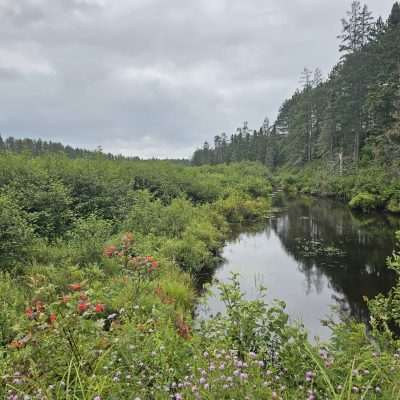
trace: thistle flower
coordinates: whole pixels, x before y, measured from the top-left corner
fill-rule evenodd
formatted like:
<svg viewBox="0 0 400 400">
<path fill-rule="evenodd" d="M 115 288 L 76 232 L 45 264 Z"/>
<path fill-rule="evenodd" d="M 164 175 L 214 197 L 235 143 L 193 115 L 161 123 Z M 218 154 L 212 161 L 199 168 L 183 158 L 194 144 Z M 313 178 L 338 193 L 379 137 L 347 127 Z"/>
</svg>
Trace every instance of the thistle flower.
<svg viewBox="0 0 400 400">
<path fill-rule="evenodd" d="M 305 379 L 307 382 L 311 382 L 313 379 L 315 375 L 312 371 L 307 371 L 305 375 Z"/>
<path fill-rule="evenodd" d="M 246 380 L 248 378 L 248 374 L 246 373 L 241 373 L 240 376 L 241 381 L 242 380 Z"/>
</svg>

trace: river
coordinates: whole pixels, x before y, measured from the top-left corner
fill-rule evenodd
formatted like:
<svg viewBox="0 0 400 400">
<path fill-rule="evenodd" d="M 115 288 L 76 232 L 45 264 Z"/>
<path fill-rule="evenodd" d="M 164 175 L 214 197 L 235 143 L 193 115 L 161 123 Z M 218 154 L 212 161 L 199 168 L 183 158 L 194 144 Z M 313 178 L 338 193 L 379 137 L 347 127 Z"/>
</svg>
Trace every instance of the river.
<svg viewBox="0 0 400 400">
<path fill-rule="evenodd" d="M 227 243 L 222 253 L 223 261 L 211 277 L 204 279 L 210 281 L 214 278 L 223 282 L 228 281 L 232 272 L 240 273 L 240 285 L 247 298 L 255 298 L 257 294 L 256 286 L 261 284 L 267 287 L 267 301 L 278 299 L 285 301 L 290 320 L 303 323 L 311 337 L 317 337 L 324 340 L 330 337 L 330 330 L 320 322 L 330 317 L 337 320 L 339 315 L 353 318 L 358 321 L 367 322 L 369 317 L 368 310 L 363 297 L 371 298 L 380 293 L 387 293 L 395 281 L 395 273 L 386 267 L 386 261 L 395 248 L 395 232 L 400 229 L 400 218 L 390 215 L 377 213 L 366 215 L 352 212 L 347 205 L 334 200 L 309 197 L 298 197 L 290 198 L 281 192 L 273 194 L 273 212 L 265 223 L 240 228 Z M 219 300 L 214 286 L 205 306 L 200 306 L 198 312 L 201 318 L 207 317 L 223 311 L 223 305 Z"/>
</svg>

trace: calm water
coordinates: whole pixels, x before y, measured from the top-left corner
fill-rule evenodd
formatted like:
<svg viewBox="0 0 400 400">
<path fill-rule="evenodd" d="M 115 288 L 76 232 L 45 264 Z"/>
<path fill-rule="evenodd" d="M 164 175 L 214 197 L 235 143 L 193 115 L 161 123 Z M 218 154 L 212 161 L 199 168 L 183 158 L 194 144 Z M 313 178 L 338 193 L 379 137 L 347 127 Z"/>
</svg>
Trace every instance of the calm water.
<svg viewBox="0 0 400 400">
<path fill-rule="evenodd" d="M 224 261 L 214 274 L 214 278 L 220 281 L 228 281 L 231 272 L 239 272 L 242 288 L 249 299 L 257 296 L 256 284 L 263 284 L 268 288 L 267 299 L 281 299 L 287 303 L 287 311 L 291 319 L 303 322 L 311 335 L 325 339 L 329 337 L 330 332 L 320 321 L 332 315 L 338 315 L 338 310 L 360 321 L 368 322 L 368 311 L 363 299 L 364 295 L 370 298 L 381 292 L 386 293 L 393 284 L 395 277 L 392 271 L 386 268 L 385 261 L 392 253 L 395 247 L 394 234 L 400 227 L 400 219 L 390 215 L 376 214 L 366 216 L 352 213 L 346 205 L 336 201 L 306 197 L 289 199 L 281 193 L 275 193 L 273 204 L 277 209 L 266 223 L 248 228 L 241 228 L 241 232 L 226 245 L 223 252 Z M 223 306 L 216 296 L 211 296 L 206 307 L 200 306 L 199 313 L 202 318 L 223 311 Z"/>
</svg>

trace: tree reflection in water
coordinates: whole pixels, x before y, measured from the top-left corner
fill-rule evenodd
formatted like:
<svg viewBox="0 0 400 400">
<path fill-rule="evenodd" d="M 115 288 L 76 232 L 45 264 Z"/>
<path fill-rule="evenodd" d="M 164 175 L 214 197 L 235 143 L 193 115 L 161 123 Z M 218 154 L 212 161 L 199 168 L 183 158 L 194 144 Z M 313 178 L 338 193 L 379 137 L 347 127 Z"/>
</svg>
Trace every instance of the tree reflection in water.
<svg viewBox="0 0 400 400">
<path fill-rule="evenodd" d="M 380 293 L 386 293 L 394 284 L 395 274 L 386 267 L 386 260 L 393 252 L 395 245 L 394 233 L 400 226 L 400 220 L 394 217 L 376 213 L 368 215 L 356 214 L 343 204 L 333 200 L 307 197 L 289 199 L 281 196 L 275 198 L 275 206 L 282 207 L 283 212 L 270 222 L 268 229 L 275 231 L 288 254 L 292 255 L 297 262 L 299 270 L 305 275 L 308 288 L 314 287 L 317 292 L 322 292 L 322 277 L 327 277 L 330 285 L 336 293 L 334 297 L 341 310 L 360 321 L 368 321 L 368 311 L 364 300 L 364 296 L 371 298 Z M 320 242 L 326 247 L 332 247 L 340 250 L 340 255 L 323 252 L 316 254 L 308 254 L 298 247 L 298 239 Z"/>
<path fill-rule="evenodd" d="M 394 232 L 400 228 L 400 219 L 390 215 L 378 214 L 361 215 L 353 212 L 344 204 L 333 200 L 308 197 L 299 197 L 290 198 L 282 193 L 277 193 L 274 197 L 273 206 L 277 210 L 266 223 L 248 227 L 238 227 L 237 231 L 225 248 L 223 254 L 225 259 L 214 274 L 219 280 L 228 280 L 231 271 L 241 273 L 241 283 L 248 297 L 255 297 L 254 276 L 264 276 L 266 285 L 272 297 L 280 298 L 288 304 L 288 312 L 295 319 L 300 317 L 312 334 L 327 336 L 327 331 L 321 330 L 320 320 L 327 316 L 331 306 L 337 307 L 343 314 L 364 322 L 368 321 L 368 312 L 363 296 L 371 298 L 380 293 L 385 293 L 392 287 L 395 277 L 394 273 L 386 267 L 386 260 L 392 253 L 395 246 Z M 208 301 L 209 310 L 205 315 L 221 311 L 221 305 L 215 296 Z M 211 281 L 213 275 L 211 272 L 201 278 L 200 284 Z"/>
</svg>

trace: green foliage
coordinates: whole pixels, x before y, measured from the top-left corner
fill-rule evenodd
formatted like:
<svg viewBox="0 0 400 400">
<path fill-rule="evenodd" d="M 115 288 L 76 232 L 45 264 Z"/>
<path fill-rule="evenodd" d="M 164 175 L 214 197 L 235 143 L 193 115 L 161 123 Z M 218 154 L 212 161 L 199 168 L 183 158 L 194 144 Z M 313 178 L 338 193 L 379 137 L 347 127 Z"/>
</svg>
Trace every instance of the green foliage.
<svg viewBox="0 0 400 400">
<path fill-rule="evenodd" d="M 389 211 L 395 213 L 400 213 L 400 196 L 398 192 L 396 194 L 392 195 L 387 205 L 388 212 Z"/>
<path fill-rule="evenodd" d="M 353 197 L 349 203 L 349 206 L 354 209 L 359 209 L 365 212 L 368 212 L 379 207 L 380 203 L 380 199 L 376 196 L 370 193 L 362 192 Z"/>
<path fill-rule="evenodd" d="M 85 218 L 81 218 L 75 222 L 72 229 L 68 233 L 67 238 L 67 245 L 71 254 L 71 258 L 72 262 L 81 265 L 87 265 L 91 263 L 99 263 L 101 260 L 101 256 L 104 244 L 110 237 L 112 230 L 112 224 L 108 221 L 97 217 L 97 216 L 93 214 Z"/>
<path fill-rule="evenodd" d="M 172 260 L 182 267 L 186 271 L 198 272 L 205 267 L 213 264 L 214 257 L 208 250 L 206 244 L 197 240 L 192 234 L 184 234 L 181 239 L 168 239 L 163 245 L 161 249 L 161 254 L 162 256 Z"/>
<path fill-rule="evenodd" d="M 132 255 L 140 246 L 131 234 L 124 234 L 113 250 L 105 255 L 116 265 L 113 270 L 90 266 L 84 269 L 69 266 L 63 269 L 46 266 L 34 266 L 25 279 L 17 281 L 4 274 L 0 280 L 0 339 L 0 369 L 0 396 L 35 397 L 39 393 L 54 399 L 75 398 L 129 398 L 133 395 L 143 398 L 163 399 L 166 395 L 176 399 L 215 398 L 227 399 L 248 397 L 260 399 L 325 398 L 344 400 L 360 398 L 375 400 L 396 398 L 400 392 L 400 372 L 398 344 L 392 333 L 386 336 L 379 324 L 373 324 L 373 343 L 362 324 L 342 323 L 332 326 L 334 338 L 327 344 L 310 344 L 304 331 L 290 324 L 282 302 L 266 304 L 263 297 L 265 290 L 261 288 L 259 298 L 249 301 L 242 295 L 236 275 L 229 282 L 218 287 L 227 312 L 196 325 L 192 325 L 191 316 L 194 294 L 189 276 L 181 272 L 171 263 L 160 259 L 155 270 L 151 268 L 155 260 L 152 256 Z M 397 268 L 397 257 L 392 263 Z"/>
<path fill-rule="evenodd" d="M 18 334 L 18 327 L 15 323 L 19 318 L 19 314 L 22 312 L 24 303 L 24 297 L 19 287 L 16 287 L 15 282 L 11 277 L 11 276 L 5 273 L 0 273 L 0 349 L 12 341 L 14 337 Z"/>
<path fill-rule="evenodd" d="M 264 217 L 270 206 L 271 178 L 263 165 L 254 163 L 192 167 L 172 163 L 98 159 L 72 160 L 59 156 L 30 158 L 5 153 L 0 156 L 0 164 L 10 168 L 0 170 L 0 236 L 1 264 L 12 266 L 12 275 L 2 273 L 0 280 L 0 397 L 20 400 L 24 398 L 79 399 L 138 398 L 147 399 L 246 398 L 265 399 L 330 398 L 338 400 L 361 398 L 374 400 L 397 398 L 400 394 L 399 344 L 393 325 L 399 325 L 400 305 L 397 285 L 387 298 L 380 296 L 369 303 L 373 314 L 372 331 L 367 334 L 365 325 L 349 323 L 332 325 L 333 339 L 326 344 L 310 343 L 303 329 L 290 323 L 282 302 L 265 303 L 264 288 L 256 300 L 248 301 L 241 292 L 237 277 L 219 287 L 226 312 L 206 321 L 192 322 L 197 293 L 193 285 L 203 268 L 212 267 L 229 232 L 229 222 L 243 222 Z M 295 191 L 337 193 L 347 199 L 363 192 L 376 196 L 386 203 L 397 196 L 398 186 L 395 178 L 378 169 L 369 169 L 367 174 L 353 173 L 340 178 L 319 167 L 301 172 L 285 171 L 274 181 Z M 31 205 L 23 196 L 32 192 L 34 184 L 39 188 Z M 321 244 L 311 251 L 336 252 L 335 248 Z M 390 264 L 397 270 L 400 262 L 396 254 Z"/>
<path fill-rule="evenodd" d="M 33 230 L 29 222 L 27 214 L 20 208 L 15 200 L 6 195 L 0 194 L 0 268 L 10 267 L 18 263 L 26 262 L 29 258 L 30 252 L 34 239 Z"/>
<path fill-rule="evenodd" d="M 229 222 L 236 223 L 241 223 L 241 222 L 254 220 L 264 216 L 269 204 L 269 200 L 266 198 L 260 198 L 254 199 L 247 195 L 247 196 L 238 191 L 231 191 L 227 197 L 216 202 L 216 207 L 218 211 L 224 215 Z"/>
<path fill-rule="evenodd" d="M 33 176 L 30 180 L 20 179 L 16 179 L 5 188 L 6 192 L 10 193 L 30 216 L 36 233 L 40 236 L 53 240 L 66 232 L 72 220 L 73 215 L 72 206 L 72 200 L 68 189 L 60 181 L 48 180 L 48 177 L 41 171 L 38 176 Z"/>
<path fill-rule="evenodd" d="M 267 118 L 261 128 L 254 130 L 248 128 L 247 122 L 228 138 L 225 134 L 215 137 L 214 148 L 207 142 L 193 154 L 192 161 L 194 165 L 229 163 L 241 161 L 258 161 L 273 169 L 286 166 L 301 168 L 318 159 L 329 165 L 335 174 L 341 173 L 348 168 L 355 168 L 367 161 L 379 166 L 397 168 L 400 154 L 399 128 L 400 114 L 400 77 L 399 60 L 400 24 L 398 23 L 399 5 L 397 1 L 394 5 L 390 17 L 385 23 L 380 17 L 375 22 L 366 4 L 363 7 L 359 1 L 353 1 L 346 18 L 342 19 L 343 32 L 337 37 L 341 39 L 340 48 L 342 57 L 329 74 L 327 79 L 323 80 L 321 71 L 317 68 L 313 73 L 305 67 L 301 77 L 302 87 L 296 90 L 292 96 L 283 102 L 275 122 L 270 126 Z"/>
<path fill-rule="evenodd" d="M 371 310 L 371 324 L 375 329 L 384 333 L 386 339 L 391 339 L 396 336 L 396 332 L 400 329 L 400 279 L 398 279 L 397 285 L 393 287 L 388 296 L 378 295 L 375 299 L 369 300 L 369 306 Z M 388 263 L 389 267 L 394 270 L 399 278 L 400 276 L 400 253 L 396 252 Z M 400 244 L 400 232 L 398 232 L 397 237 Z M 388 345 L 392 342 L 388 340 L 383 345 Z"/>
<path fill-rule="evenodd" d="M 349 202 L 351 207 L 357 209 L 368 212 L 374 209 L 386 209 L 392 212 L 399 212 L 397 206 L 397 202 L 399 190 L 399 181 L 397 170 L 392 168 L 385 168 L 369 163 L 357 169 L 352 169 L 341 175 L 336 173 L 326 164 L 316 161 L 300 170 L 292 168 L 286 168 L 279 170 L 277 185 L 282 186 L 286 191 L 298 193 L 297 192 L 321 196 L 331 196 Z"/>
</svg>

